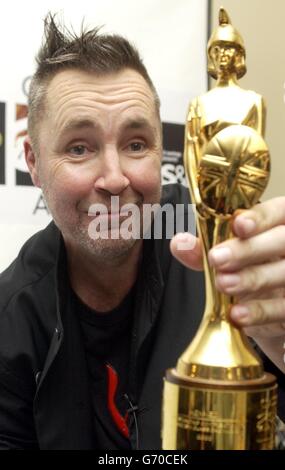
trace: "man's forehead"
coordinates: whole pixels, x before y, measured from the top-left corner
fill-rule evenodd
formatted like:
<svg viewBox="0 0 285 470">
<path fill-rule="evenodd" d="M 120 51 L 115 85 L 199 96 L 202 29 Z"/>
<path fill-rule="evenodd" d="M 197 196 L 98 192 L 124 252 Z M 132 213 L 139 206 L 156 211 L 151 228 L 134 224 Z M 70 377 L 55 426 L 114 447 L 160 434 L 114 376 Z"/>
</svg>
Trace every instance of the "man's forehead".
<svg viewBox="0 0 285 470">
<path fill-rule="evenodd" d="M 88 120 L 97 120 L 97 128 L 99 119 L 107 113 L 110 120 L 112 115 L 116 114 L 117 123 L 120 127 L 124 125 L 131 128 L 157 126 L 160 122 L 156 109 L 154 95 L 147 82 L 138 72 L 128 69 L 115 73 L 97 76 L 97 74 L 74 69 L 59 72 L 52 80 L 49 86 L 47 96 L 47 114 L 61 129 L 64 127 L 66 131 L 81 127 L 91 127 L 90 125 L 86 126 Z M 158 124 L 153 121 L 158 119 Z M 128 121 L 125 125 L 123 121 Z"/>
<path fill-rule="evenodd" d="M 71 69 L 60 71 L 53 77 L 48 86 L 48 95 L 51 99 L 64 91 L 70 92 L 82 89 L 109 94 L 118 93 L 122 90 L 127 89 L 134 91 L 143 92 L 146 96 L 153 97 L 153 93 L 149 85 L 141 74 L 134 70 L 126 68 L 117 72 L 112 72 L 99 74 L 91 71 L 83 71 L 76 69 Z"/>
</svg>

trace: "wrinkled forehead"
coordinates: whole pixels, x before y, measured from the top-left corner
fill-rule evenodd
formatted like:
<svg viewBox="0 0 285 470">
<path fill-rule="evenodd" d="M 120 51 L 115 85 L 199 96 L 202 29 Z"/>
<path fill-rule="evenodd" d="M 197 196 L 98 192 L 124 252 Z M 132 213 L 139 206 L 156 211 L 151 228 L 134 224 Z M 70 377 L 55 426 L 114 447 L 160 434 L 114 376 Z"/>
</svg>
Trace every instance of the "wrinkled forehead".
<svg viewBox="0 0 285 470">
<path fill-rule="evenodd" d="M 47 88 L 47 104 L 51 112 L 69 103 L 80 103 L 80 100 L 89 104 L 94 103 L 100 106 L 109 105 L 114 106 L 126 103 L 126 105 L 135 102 L 146 109 L 151 113 L 156 111 L 156 102 L 154 92 L 142 75 L 135 71 L 130 69 L 124 69 L 118 72 L 98 75 L 98 73 L 87 72 L 75 69 L 71 69 L 58 72 L 51 80 Z"/>
</svg>

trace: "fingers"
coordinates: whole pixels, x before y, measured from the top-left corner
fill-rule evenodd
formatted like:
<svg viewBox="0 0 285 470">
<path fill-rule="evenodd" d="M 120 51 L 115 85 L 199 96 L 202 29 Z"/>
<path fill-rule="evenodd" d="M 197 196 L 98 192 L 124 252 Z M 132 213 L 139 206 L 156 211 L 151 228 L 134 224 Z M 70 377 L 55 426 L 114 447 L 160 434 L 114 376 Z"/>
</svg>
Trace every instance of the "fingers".
<svg viewBox="0 0 285 470">
<path fill-rule="evenodd" d="M 233 322 L 239 326 L 244 327 L 250 327 L 260 325 L 264 325 L 274 323 L 280 323 L 280 329 L 284 330 L 285 335 L 285 300 L 282 296 L 282 298 L 278 298 L 263 300 L 255 300 L 233 306 L 231 310 L 230 317 Z"/>
<path fill-rule="evenodd" d="M 256 266 L 256 265 L 249 267 L 237 272 L 233 273 L 217 272 L 216 279 L 216 287 L 222 292 L 229 295 L 240 296 L 244 296 L 248 294 L 260 293 L 277 288 L 280 288 L 284 286 L 285 274 L 285 260 L 283 259 L 277 261 Z"/>
<path fill-rule="evenodd" d="M 209 261 L 211 265 L 218 270 L 227 272 L 240 270 L 247 266 L 258 264 L 277 257 L 285 256 L 285 225 L 281 225 L 247 239 L 242 239 L 234 238 L 215 247 L 209 252 Z"/>
<path fill-rule="evenodd" d="M 266 339 L 270 339 L 273 343 L 273 346 L 277 338 L 283 337 L 284 351 L 285 352 L 285 323 L 268 323 L 268 324 L 248 326 L 243 328 L 246 335 L 251 337 L 255 339 L 255 341 Z"/>
<path fill-rule="evenodd" d="M 174 236 L 171 241 L 170 246 L 171 251 L 174 256 L 185 266 L 194 270 L 203 270 L 203 264 L 201 244 L 198 238 L 189 233 L 181 233 Z"/>
<path fill-rule="evenodd" d="M 235 235 L 241 238 L 247 238 L 250 236 L 258 234 L 270 229 L 276 226 L 285 224 L 285 197 L 278 197 L 254 206 L 252 209 L 239 212 L 236 216 L 233 223 L 233 228 Z"/>
<path fill-rule="evenodd" d="M 285 334 L 285 302 L 283 294 L 285 283 L 285 253 L 285 198 L 281 197 L 256 205 L 253 209 L 236 213 L 233 223 L 233 231 L 237 238 L 233 238 L 213 248 L 209 254 L 209 262 L 216 270 L 216 285 L 219 290 L 227 295 L 237 296 L 244 299 L 232 307 L 230 317 L 233 323 L 244 328 L 254 337 L 268 333 L 270 337 Z M 276 295 L 278 288 L 280 292 Z"/>
</svg>

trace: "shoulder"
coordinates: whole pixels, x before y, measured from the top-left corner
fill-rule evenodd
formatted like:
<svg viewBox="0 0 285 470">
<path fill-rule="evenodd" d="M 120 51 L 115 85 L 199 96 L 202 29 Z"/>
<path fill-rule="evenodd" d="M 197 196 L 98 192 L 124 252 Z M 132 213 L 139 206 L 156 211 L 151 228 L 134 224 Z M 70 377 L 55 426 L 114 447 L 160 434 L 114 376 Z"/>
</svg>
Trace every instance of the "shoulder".
<svg viewBox="0 0 285 470">
<path fill-rule="evenodd" d="M 32 285 L 34 285 L 47 276 L 50 271 L 55 268 L 60 238 L 60 233 L 52 221 L 44 230 L 37 233 L 27 240 L 21 249 L 17 257 L 6 270 L 0 274 L 0 289 L 3 294 L 0 299 L 0 313 L 13 297 Z"/>
<path fill-rule="evenodd" d="M 153 222 L 153 236 L 155 240 L 155 246 L 159 253 L 158 257 L 161 262 L 168 264 L 169 260 L 174 260 L 170 253 L 169 244 L 171 239 L 175 233 L 189 231 L 195 234 L 195 213 L 192 206 L 188 189 L 179 183 L 167 184 L 162 187 L 162 194 L 160 207 L 160 211 L 157 211 Z"/>
<path fill-rule="evenodd" d="M 57 254 L 60 243 L 60 233 L 52 222 L 47 228 L 35 234 L 24 244 L 17 257 L 13 262 L 0 276 L 0 345 L 1 351 L 10 349 L 9 341 L 15 346 L 20 344 L 23 338 L 28 338 L 36 344 L 40 340 L 38 331 L 48 336 L 53 327 L 55 312 L 56 291 L 55 286 L 55 277 Z"/>
<path fill-rule="evenodd" d="M 186 187 L 181 184 L 177 183 L 173 184 L 169 184 L 163 185 L 162 190 L 161 205 L 169 203 L 174 205 L 179 204 L 184 204 L 186 205 L 191 203 L 190 199 L 190 195 L 189 191 Z"/>
<path fill-rule="evenodd" d="M 161 212 L 165 211 L 169 215 L 165 219 L 166 226 L 165 229 L 166 233 L 171 238 L 175 233 L 189 231 L 195 234 L 195 207 L 192 205 L 190 197 L 189 189 L 181 184 L 177 183 L 175 184 L 170 184 L 163 186 L 163 192 L 161 202 Z"/>
<path fill-rule="evenodd" d="M 52 222 L 47 228 L 31 237 L 23 246 L 14 262 L 0 275 L 0 372 L 2 381 L 6 377 L 8 381 L 16 379 L 23 383 L 28 380 L 32 386 L 34 379 L 34 372 L 44 363 L 50 342 L 51 337 L 56 321 L 56 313 L 55 270 L 60 238 L 60 233 Z"/>
</svg>

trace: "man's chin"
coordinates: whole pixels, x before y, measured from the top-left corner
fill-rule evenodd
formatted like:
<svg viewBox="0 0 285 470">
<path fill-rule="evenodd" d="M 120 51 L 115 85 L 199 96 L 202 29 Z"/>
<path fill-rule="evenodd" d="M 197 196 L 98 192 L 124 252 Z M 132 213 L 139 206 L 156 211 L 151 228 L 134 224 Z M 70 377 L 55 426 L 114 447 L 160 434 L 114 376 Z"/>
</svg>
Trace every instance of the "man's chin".
<svg viewBox="0 0 285 470">
<path fill-rule="evenodd" d="M 80 236 L 80 246 L 85 252 L 91 256 L 103 261 L 114 260 L 123 257 L 127 255 L 131 252 L 135 245 L 141 241 L 133 238 L 128 239 L 122 238 L 113 238 L 109 236 L 108 238 L 103 236 L 96 239 L 90 238 L 87 233 L 84 237 Z"/>
</svg>

